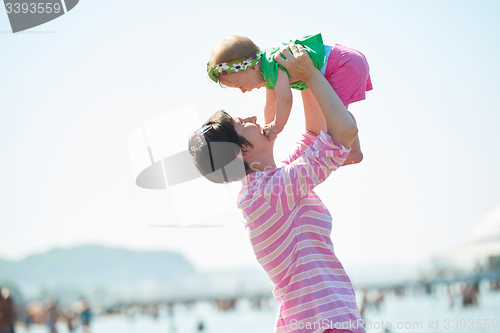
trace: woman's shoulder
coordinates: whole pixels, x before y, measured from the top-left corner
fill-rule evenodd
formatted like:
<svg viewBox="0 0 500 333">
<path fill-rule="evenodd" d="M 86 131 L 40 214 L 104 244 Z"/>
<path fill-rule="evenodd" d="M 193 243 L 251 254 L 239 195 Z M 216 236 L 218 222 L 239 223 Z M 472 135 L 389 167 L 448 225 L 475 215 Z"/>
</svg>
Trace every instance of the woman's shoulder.
<svg viewBox="0 0 500 333">
<path fill-rule="evenodd" d="M 286 158 L 282 161 L 281 162 L 282 165 L 286 165 L 291 163 L 291 162 L 295 160 L 302 155 L 305 150 L 312 144 L 314 143 L 317 137 L 314 133 L 305 130 L 301 135 L 299 139 Z"/>
<path fill-rule="evenodd" d="M 308 146 L 313 143 L 317 138 L 318 136 L 315 134 L 307 130 L 305 130 L 302 134 L 300 140 L 302 142 L 306 145 Z"/>
<path fill-rule="evenodd" d="M 335 144 L 330 136 L 322 130 L 319 135 L 315 136 L 311 133 L 310 139 L 306 139 L 308 144 L 308 145 L 299 142 L 295 150 L 285 162 L 284 168 L 288 168 L 319 164 L 328 166 L 336 169 L 345 162 L 345 159 L 351 150 L 340 144 Z"/>
</svg>

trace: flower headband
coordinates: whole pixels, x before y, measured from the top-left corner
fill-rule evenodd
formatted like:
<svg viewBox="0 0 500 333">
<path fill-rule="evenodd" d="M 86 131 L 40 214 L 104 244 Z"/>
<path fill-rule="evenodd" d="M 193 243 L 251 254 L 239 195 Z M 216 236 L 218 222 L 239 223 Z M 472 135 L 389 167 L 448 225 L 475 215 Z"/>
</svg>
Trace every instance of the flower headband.
<svg viewBox="0 0 500 333">
<path fill-rule="evenodd" d="M 221 63 L 216 65 L 211 69 L 208 62 L 207 64 L 207 72 L 212 81 L 217 83 L 219 80 L 218 76 L 226 75 L 228 74 L 246 70 L 258 64 L 262 56 L 262 52 L 260 50 L 250 56 L 245 60 L 236 60 L 231 62 L 225 63 Z"/>
</svg>

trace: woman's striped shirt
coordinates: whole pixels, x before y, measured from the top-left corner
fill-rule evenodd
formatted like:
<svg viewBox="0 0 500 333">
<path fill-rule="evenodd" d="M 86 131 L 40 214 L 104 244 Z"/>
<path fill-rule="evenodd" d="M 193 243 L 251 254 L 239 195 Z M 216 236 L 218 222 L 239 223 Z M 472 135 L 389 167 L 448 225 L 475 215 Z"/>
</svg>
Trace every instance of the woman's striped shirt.
<svg viewBox="0 0 500 333">
<path fill-rule="evenodd" d="M 346 329 L 356 333 L 365 332 L 361 324 L 353 287 L 340 262 L 335 255 L 331 239 L 332 219 L 328 210 L 312 189 L 321 183 L 344 162 L 350 150 L 340 145 L 334 144 L 330 136 L 323 131 L 318 137 L 307 131 L 280 168 L 248 174 L 242 181 L 243 187 L 238 197 L 238 206 L 246 220 L 245 224 L 256 257 L 270 278 L 274 286 L 273 295 L 280 304 L 275 333 L 291 332 L 302 333 L 319 333 L 327 329 Z"/>
</svg>

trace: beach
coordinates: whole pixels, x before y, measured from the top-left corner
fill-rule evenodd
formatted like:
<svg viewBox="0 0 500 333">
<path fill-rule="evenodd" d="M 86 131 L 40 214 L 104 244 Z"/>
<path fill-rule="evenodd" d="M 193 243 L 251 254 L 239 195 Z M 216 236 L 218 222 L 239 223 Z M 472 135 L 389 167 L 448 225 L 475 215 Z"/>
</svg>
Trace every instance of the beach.
<svg viewBox="0 0 500 333">
<path fill-rule="evenodd" d="M 455 305 L 451 308 L 445 286 L 438 286 L 433 294 L 408 292 L 404 296 L 388 293 L 377 309 L 373 306 L 367 308 L 365 314 L 365 325 L 367 333 L 392 332 L 419 332 L 423 333 L 458 332 L 470 332 L 479 333 L 498 332 L 500 317 L 500 292 L 489 291 L 485 283 L 479 294 L 477 307 L 463 307 L 460 301 L 460 295 L 455 294 Z M 161 333 L 169 332 L 184 333 L 196 332 L 215 333 L 232 333 L 236 330 L 240 333 L 273 332 L 278 307 L 278 303 L 272 300 L 264 303 L 260 309 L 252 308 L 250 302 L 243 300 L 238 302 L 235 310 L 229 311 L 220 311 L 211 303 L 198 303 L 188 307 L 181 305 L 175 306 L 174 316 L 169 316 L 166 309 L 161 308 L 157 319 L 132 311 L 126 314 L 104 315 L 96 315 L 91 325 L 91 333 L 130 333 L 134 332 Z M 16 333 L 46 333 L 48 328 L 38 325 L 31 327 L 29 331 L 22 327 L 18 327 Z M 59 333 L 68 333 L 64 323 L 60 322 L 57 327 Z M 490 329 L 484 328 L 486 323 L 490 323 Z M 201 322 L 204 329 L 199 330 Z M 73 332 L 81 332 L 78 328 Z M 478 329 L 479 324 L 484 327 Z"/>
</svg>

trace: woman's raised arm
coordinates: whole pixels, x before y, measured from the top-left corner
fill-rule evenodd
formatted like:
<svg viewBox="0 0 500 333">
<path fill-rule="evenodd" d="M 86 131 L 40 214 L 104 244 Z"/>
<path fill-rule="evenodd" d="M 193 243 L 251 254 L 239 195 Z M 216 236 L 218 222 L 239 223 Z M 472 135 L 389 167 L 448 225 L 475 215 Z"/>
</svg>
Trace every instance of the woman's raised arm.
<svg viewBox="0 0 500 333">
<path fill-rule="evenodd" d="M 321 130 L 327 132 L 327 128 L 325 118 L 311 90 L 307 89 L 308 90 L 301 91 L 301 93 L 303 104 L 305 120 L 305 126 L 306 130 L 316 135 L 319 135 Z"/>
<path fill-rule="evenodd" d="M 304 81 L 310 88 L 326 120 L 327 132 L 332 138 L 335 144 L 341 144 L 348 149 L 358 134 L 357 126 L 351 118 L 342 102 L 331 86 L 318 69 L 314 67 L 309 55 L 303 49 L 301 45 L 292 45 L 290 48 L 294 55 L 287 49 L 282 52 L 286 59 L 284 59 L 277 54 L 275 60 L 287 69 L 292 79 Z"/>
</svg>

